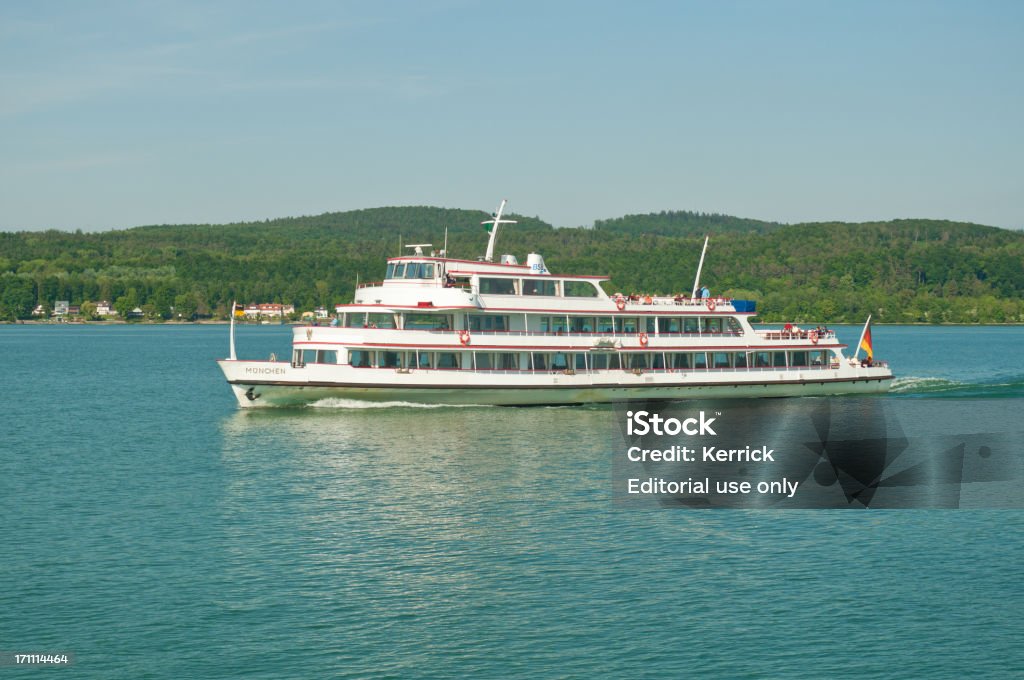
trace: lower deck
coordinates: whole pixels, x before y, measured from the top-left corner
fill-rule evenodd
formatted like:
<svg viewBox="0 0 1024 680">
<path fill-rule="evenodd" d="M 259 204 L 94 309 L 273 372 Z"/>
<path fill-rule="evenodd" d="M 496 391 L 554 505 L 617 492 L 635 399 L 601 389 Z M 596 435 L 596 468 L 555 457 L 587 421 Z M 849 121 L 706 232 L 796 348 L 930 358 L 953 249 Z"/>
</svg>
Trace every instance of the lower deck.
<svg viewBox="0 0 1024 680">
<path fill-rule="evenodd" d="M 848 363 L 837 366 L 812 367 L 703 369 L 649 369 L 479 370 L 402 368 L 386 369 L 363 369 L 346 365 L 308 365 L 297 367 L 285 362 L 221 361 L 220 365 L 242 407 L 306 405 L 327 399 L 348 399 L 384 402 L 509 405 L 602 403 L 627 400 L 745 397 L 781 397 L 886 392 L 893 375 L 883 366 L 865 367 Z"/>
</svg>

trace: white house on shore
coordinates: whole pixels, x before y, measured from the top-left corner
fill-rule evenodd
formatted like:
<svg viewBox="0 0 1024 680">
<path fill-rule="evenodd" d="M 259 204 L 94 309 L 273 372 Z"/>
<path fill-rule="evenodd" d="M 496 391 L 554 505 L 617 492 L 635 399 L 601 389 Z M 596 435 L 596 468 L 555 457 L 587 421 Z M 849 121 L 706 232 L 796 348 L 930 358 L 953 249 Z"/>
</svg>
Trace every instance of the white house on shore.
<svg viewBox="0 0 1024 680">
<path fill-rule="evenodd" d="M 293 314 L 295 310 L 294 305 L 275 303 L 250 303 L 244 307 L 244 316 L 249 319 L 264 318 L 279 318 Z"/>
</svg>

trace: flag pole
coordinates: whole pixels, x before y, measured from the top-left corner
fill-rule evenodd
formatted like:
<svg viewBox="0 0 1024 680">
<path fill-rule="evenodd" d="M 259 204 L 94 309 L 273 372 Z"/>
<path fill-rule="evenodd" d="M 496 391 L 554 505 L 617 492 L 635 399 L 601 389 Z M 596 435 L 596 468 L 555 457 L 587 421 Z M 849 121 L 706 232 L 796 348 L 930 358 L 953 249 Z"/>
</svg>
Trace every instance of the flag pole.
<svg viewBox="0 0 1024 680">
<path fill-rule="evenodd" d="M 868 316 L 857 344 L 855 348 L 855 352 L 852 359 L 856 360 L 860 350 L 863 340 L 865 336 L 871 319 L 871 315 Z"/>
<path fill-rule="evenodd" d="M 235 314 L 237 301 L 233 300 L 231 307 L 230 314 L 229 348 L 229 360 L 236 361 L 235 338 Z"/>
</svg>

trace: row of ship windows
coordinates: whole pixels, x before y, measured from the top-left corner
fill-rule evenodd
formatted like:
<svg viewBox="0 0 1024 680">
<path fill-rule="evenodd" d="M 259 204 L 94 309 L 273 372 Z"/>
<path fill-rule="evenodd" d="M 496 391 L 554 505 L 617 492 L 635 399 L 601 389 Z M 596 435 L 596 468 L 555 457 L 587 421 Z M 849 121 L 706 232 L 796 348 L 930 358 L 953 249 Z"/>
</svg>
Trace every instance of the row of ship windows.
<svg viewBox="0 0 1024 680">
<path fill-rule="evenodd" d="M 513 295 L 592 298 L 599 296 L 599 290 L 595 284 L 586 281 L 566 280 L 536 279 L 530 278 L 522 279 L 490 278 L 480 277 L 479 294 L 506 295 Z"/>
<path fill-rule="evenodd" d="M 710 352 L 630 352 L 626 353 L 606 352 L 469 352 L 350 350 L 348 354 L 348 362 L 352 367 L 363 368 L 474 369 L 479 370 L 548 370 L 715 369 L 738 368 L 800 368 L 825 366 L 829 360 L 827 350 L 793 351 Z M 294 364 L 299 365 L 319 363 L 324 364 L 338 364 L 338 352 L 334 350 L 308 350 L 295 350 Z"/>
<path fill-rule="evenodd" d="M 581 297 L 599 297 L 599 291 L 596 285 L 587 281 L 527 278 L 523 279 L 480 277 L 480 294 Z M 396 279 L 435 279 L 435 263 L 388 263 L 385 278 L 389 280 Z"/>
<path fill-rule="evenodd" d="M 641 332 L 665 334 L 692 333 L 728 333 L 734 335 L 742 335 L 742 327 L 734 317 L 594 317 L 572 316 L 538 316 L 538 326 L 530 330 L 548 333 L 602 333 L 633 334 Z M 384 313 L 358 313 L 350 312 L 345 314 L 341 323 L 347 327 L 365 327 L 394 329 L 400 321 L 404 321 L 403 328 L 410 330 L 446 330 L 454 328 L 454 315 L 406 313 L 403 320 L 398 314 Z M 472 332 L 498 332 L 510 330 L 510 316 L 469 314 L 467 318 L 467 327 Z"/>
</svg>

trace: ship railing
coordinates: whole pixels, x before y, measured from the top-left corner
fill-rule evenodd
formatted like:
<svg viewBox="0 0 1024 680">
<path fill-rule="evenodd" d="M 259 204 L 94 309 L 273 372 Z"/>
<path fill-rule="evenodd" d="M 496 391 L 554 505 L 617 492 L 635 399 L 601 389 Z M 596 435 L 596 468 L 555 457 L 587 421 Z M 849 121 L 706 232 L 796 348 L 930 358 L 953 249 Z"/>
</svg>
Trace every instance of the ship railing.
<svg viewBox="0 0 1024 680">
<path fill-rule="evenodd" d="M 407 373 L 411 371 L 433 371 L 508 374 L 534 374 L 541 373 L 570 375 L 588 373 L 605 373 L 616 372 L 633 373 L 640 371 L 645 374 L 652 373 L 660 374 L 683 373 L 723 373 L 727 372 L 744 373 L 765 373 L 791 371 L 806 371 L 829 370 L 829 365 L 795 365 L 791 366 L 710 367 L 644 368 L 577 368 L 573 369 L 559 368 L 515 369 L 477 368 L 408 366 L 356 366 L 361 370 L 397 370 Z M 882 362 L 874 362 L 874 366 L 888 366 Z"/>
<path fill-rule="evenodd" d="M 668 305 L 690 307 L 708 307 L 710 302 L 716 306 L 730 305 L 733 299 L 725 297 L 693 298 L 685 294 L 679 294 L 674 296 L 634 294 L 616 294 L 608 296 L 614 301 L 621 299 L 628 304 L 645 306 L 650 305 Z"/>
<path fill-rule="evenodd" d="M 642 333 L 652 337 L 670 337 L 674 338 L 685 337 L 738 337 L 743 336 L 743 330 L 681 332 L 671 331 L 658 332 L 641 330 L 616 332 L 608 331 L 548 331 L 470 330 L 471 335 L 481 334 L 491 336 L 502 335 L 520 337 L 552 337 L 565 336 L 598 338 L 603 337 L 620 339 L 625 338 L 634 338 Z M 404 330 L 416 330 L 439 334 L 460 334 L 462 330 L 413 328 L 408 328 Z"/>
<path fill-rule="evenodd" d="M 835 332 L 830 330 L 824 331 L 816 331 L 813 329 L 795 331 L 756 330 L 755 333 L 762 338 L 769 340 L 809 340 L 812 334 L 817 334 L 818 340 L 833 339 L 837 337 Z"/>
</svg>

